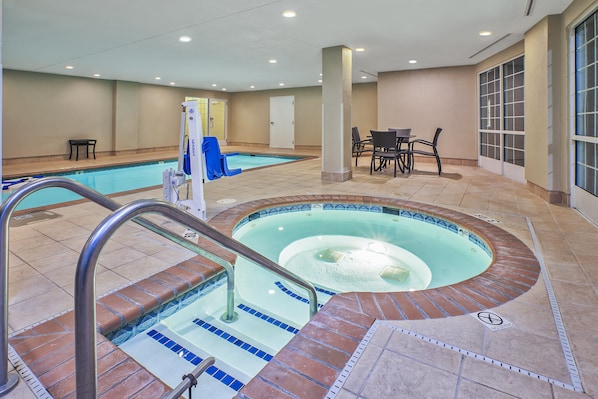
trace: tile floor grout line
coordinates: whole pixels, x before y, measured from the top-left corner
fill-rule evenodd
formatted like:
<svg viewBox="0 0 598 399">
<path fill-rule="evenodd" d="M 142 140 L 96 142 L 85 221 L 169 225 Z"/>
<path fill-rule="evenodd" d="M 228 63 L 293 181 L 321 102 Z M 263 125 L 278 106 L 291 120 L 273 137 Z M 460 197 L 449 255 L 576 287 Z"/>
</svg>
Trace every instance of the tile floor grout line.
<svg viewBox="0 0 598 399">
<path fill-rule="evenodd" d="M 381 323 L 391 329 L 443 348 L 448 349 L 474 359 L 481 360 L 496 366 L 528 376 L 538 380 L 550 383 L 550 384 L 559 386 L 563 388 L 578 392 L 582 392 L 575 388 L 574 386 L 552 378 L 538 374 L 526 369 L 503 362 L 502 361 L 467 350 L 454 345 L 448 344 L 430 337 L 396 326 L 386 322 Z"/>
<path fill-rule="evenodd" d="M 375 320 L 370 328 L 355 350 L 336 380 L 331 386 L 327 394 L 323 399 L 335 399 L 340 392 L 353 368 L 355 367 L 359 359 L 369 344 L 380 323 L 379 320 Z"/>
<path fill-rule="evenodd" d="M 550 280 L 546 266 L 544 262 L 540 246 L 532 223 L 530 218 L 526 217 L 527 222 L 535 249 L 537 259 L 540 265 L 541 272 L 547 292 L 562 350 L 566 361 L 571 381 L 576 392 L 583 392 L 583 389 L 579 373 L 571 348 L 567 333 L 564 326 L 559 306 Z"/>
</svg>

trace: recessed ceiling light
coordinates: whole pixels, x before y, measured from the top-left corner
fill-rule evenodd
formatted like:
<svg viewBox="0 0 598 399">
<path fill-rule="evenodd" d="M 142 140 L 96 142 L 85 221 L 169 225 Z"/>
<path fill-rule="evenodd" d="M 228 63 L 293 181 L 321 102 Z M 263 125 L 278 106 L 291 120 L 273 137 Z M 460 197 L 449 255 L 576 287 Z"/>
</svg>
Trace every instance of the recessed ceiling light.
<svg viewBox="0 0 598 399">
<path fill-rule="evenodd" d="M 99 77 L 102 76 L 98 73 L 95 73 L 94 72 L 93 77 Z"/>
<path fill-rule="evenodd" d="M 180 36 L 178 40 L 181 42 L 186 43 L 190 42 L 193 39 L 189 36 Z"/>
<path fill-rule="evenodd" d="M 177 84 L 175 82 L 171 82 L 170 81 L 169 85 L 173 86 Z"/>
<path fill-rule="evenodd" d="M 322 79 L 320 79 L 319 78 L 318 83 L 322 83 Z"/>
<path fill-rule="evenodd" d="M 279 86 L 283 86 L 286 84 L 282 83 L 279 83 Z"/>
<path fill-rule="evenodd" d="M 253 85 L 251 85 L 250 88 L 253 89 L 256 87 Z"/>
<path fill-rule="evenodd" d="M 367 79 L 367 76 L 363 75 L 362 77 L 361 75 L 361 79 Z"/>
<path fill-rule="evenodd" d="M 283 12 L 282 15 L 287 18 L 291 18 L 296 17 L 296 12 L 292 10 L 287 10 Z"/>
<path fill-rule="evenodd" d="M 74 69 L 74 66 L 68 65 L 64 67 L 66 68 L 65 69 L 71 70 Z"/>
<path fill-rule="evenodd" d="M 156 75 L 155 80 L 161 80 L 161 77 L 157 76 Z"/>
<path fill-rule="evenodd" d="M 220 89 L 223 91 L 224 91 L 228 90 L 225 88 Z"/>
<path fill-rule="evenodd" d="M 271 59 L 270 58 L 269 63 L 273 64 L 277 63 L 277 60 L 275 59 Z"/>
<path fill-rule="evenodd" d="M 416 64 L 417 62 L 418 61 L 413 59 L 408 61 L 410 64 Z"/>
<path fill-rule="evenodd" d="M 490 31 L 480 31 L 479 34 L 481 36 L 491 36 L 492 34 L 492 32 Z"/>
<path fill-rule="evenodd" d="M 355 51 L 358 52 L 364 52 L 365 50 L 365 48 L 356 48 Z"/>
<path fill-rule="evenodd" d="M 214 83 L 213 82 L 212 87 L 216 87 L 217 85 L 218 84 Z"/>
</svg>

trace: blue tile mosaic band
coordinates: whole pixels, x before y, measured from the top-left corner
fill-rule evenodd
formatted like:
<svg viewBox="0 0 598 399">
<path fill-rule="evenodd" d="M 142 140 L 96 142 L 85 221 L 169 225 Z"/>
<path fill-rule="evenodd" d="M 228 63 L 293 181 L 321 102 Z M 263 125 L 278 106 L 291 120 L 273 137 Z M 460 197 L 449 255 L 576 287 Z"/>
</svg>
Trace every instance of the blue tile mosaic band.
<svg viewBox="0 0 598 399">
<path fill-rule="evenodd" d="M 319 203 L 315 204 L 301 204 L 270 208 L 261 210 L 251 214 L 241 220 L 233 229 L 233 234 L 241 227 L 250 221 L 258 219 L 266 216 L 291 212 L 318 210 L 331 211 L 339 210 L 358 211 L 378 213 L 383 213 L 407 218 L 432 224 L 445 229 L 453 233 L 462 235 L 469 238 L 470 241 L 482 249 L 488 256 L 492 257 L 493 255 L 487 243 L 477 235 L 464 229 L 453 222 L 434 216 L 415 211 L 383 206 L 352 203 Z"/>
<path fill-rule="evenodd" d="M 292 291 L 283 285 L 281 282 L 277 281 L 275 284 L 282 292 L 291 297 L 295 299 L 304 303 L 309 304 L 309 300 L 308 299 L 297 294 Z M 321 304 L 317 304 L 318 308 L 320 308 L 324 305 Z"/>
<path fill-rule="evenodd" d="M 168 349 L 195 366 L 199 365 L 203 359 L 181 345 L 153 329 L 147 332 L 147 335 Z M 245 385 L 242 382 L 213 365 L 207 369 L 205 373 L 211 376 L 230 388 L 237 392 Z"/>
<path fill-rule="evenodd" d="M 226 282 L 226 275 L 222 273 L 189 291 L 177 297 L 135 320 L 116 330 L 108 334 L 105 334 L 106 338 L 111 341 L 114 345 L 118 346 L 155 325 L 160 321 L 168 317 L 209 293 Z"/>
<path fill-rule="evenodd" d="M 274 357 L 270 354 L 238 338 L 231 334 L 226 332 L 211 324 L 201 319 L 197 318 L 193 320 L 193 323 L 213 334 L 242 349 L 255 356 L 268 362 Z"/>
<path fill-rule="evenodd" d="M 273 317 L 263 313 L 244 304 L 239 304 L 237 307 L 241 310 L 246 312 L 251 315 L 267 322 L 279 328 L 289 332 L 293 334 L 297 334 L 300 330 L 283 322 Z"/>
</svg>

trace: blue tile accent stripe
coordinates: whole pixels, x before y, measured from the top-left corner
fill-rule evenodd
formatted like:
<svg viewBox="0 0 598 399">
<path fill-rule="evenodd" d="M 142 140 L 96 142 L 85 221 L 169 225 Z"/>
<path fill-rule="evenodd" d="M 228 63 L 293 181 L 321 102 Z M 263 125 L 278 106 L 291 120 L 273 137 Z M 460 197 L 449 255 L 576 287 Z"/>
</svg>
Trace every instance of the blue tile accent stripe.
<svg viewBox="0 0 598 399">
<path fill-rule="evenodd" d="M 273 317 L 263 313 L 244 304 L 240 304 L 236 307 L 256 317 L 293 334 L 297 334 L 300 330 L 283 322 Z"/>
<path fill-rule="evenodd" d="M 241 220 L 233 229 L 233 234 L 241 227 L 250 221 L 264 217 L 269 215 L 303 211 L 320 210 L 328 211 L 343 210 L 382 213 L 408 218 L 432 224 L 445 229 L 453 233 L 469 236 L 469 240 L 480 248 L 491 257 L 494 256 L 487 243 L 475 234 L 466 230 L 452 222 L 447 220 L 415 211 L 383 206 L 349 203 L 315 203 L 313 204 L 301 204 L 270 208 L 261 210 L 251 214 Z"/>
<path fill-rule="evenodd" d="M 259 358 L 264 360 L 268 363 L 273 357 L 273 356 L 262 350 L 236 337 L 201 319 L 197 318 L 193 320 L 193 323 L 201 327 L 217 336 L 242 349 Z"/>
<path fill-rule="evenodd" d="M 164 304 L 148 313 L 120 328 L 104 336 L 117 346 L 122 344 L 137 335 L 142 333 L 156 325 L 157 323 L 180 310 L 209 293 L 226 282 L 226 275 L 222 273 L 174 299 Z"/>
<path fill-rule="evenodd" d="M 274 283 L 281 291 L 287 295 L 304 303 L 309 304 L 309 300 L 308 299 L 297 294 L 292 291 L 283 285 L 281 282 L 278 281 Z M 317 304 L 318 308 L 320 308 L 324 305 L 321 304 Z"/>
<path fill-rule="evenodd" d="M 203 359 L 184 347 L 154 329 L 147 332 L 147 335 L 159 343 L 195 366 L 199 365 Z M 238 392 L 244 385 L 243 383 L 232 376 L 221 370 L 212 364 L 206 371 L 206 373 L 219 381 L 228 387 Z"/>
</svg>

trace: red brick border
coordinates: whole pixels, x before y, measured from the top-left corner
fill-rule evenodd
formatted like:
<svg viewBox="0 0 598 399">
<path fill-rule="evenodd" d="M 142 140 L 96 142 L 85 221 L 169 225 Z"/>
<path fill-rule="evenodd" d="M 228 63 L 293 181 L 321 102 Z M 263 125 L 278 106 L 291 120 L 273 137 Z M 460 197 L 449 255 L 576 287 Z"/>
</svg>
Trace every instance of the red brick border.
<svg viewBox="0 0 598 399">
<path fill-rule="evenodd" d="M 508 232 L 468 215 L 435 206 L 395 199 L 345 195 L 316 195 L 263 199 L 242 204 L 222 212 L 210 220 L 210 224 L 229 235 L 243 217 L 264 208 L 303 203 L 353 203 L 397 207 L 451 220 L 485 239 L 494 254 L 493 262 L 485 272 L 466 281 L 446 287 L 415 292 L 371 293 L 347 293 L 335 295 L 318 313 L 274 358 L 262 371 L 239 392 L 237 399 L 301 398 L 310 399 L 324 397 L 330 387 L 335 381 L 363 337 L 376 319 L 394 320 L 435 318 L 461 315 L 501 305 L 528 291 L 537 281 L 540 270 L 538 261 L 526 245 Z M 222 268 L 204 258 L 197 256 L 98 300 L 97 309 L 98 331 L 106 333 L 118 328 L 222 272 Z M 74 320 L 72 311 L 9 338 L 11 345 L 54 397 L 74 398 Z M 98 332 L 98 387 L 101 398 L 120 398 L 124 397 L 157 398 L 167 392 L 168 388 Z M 207 240 L 199 239 L 200 245 L 232 261 L 233 257 Z"/>
</svg>

